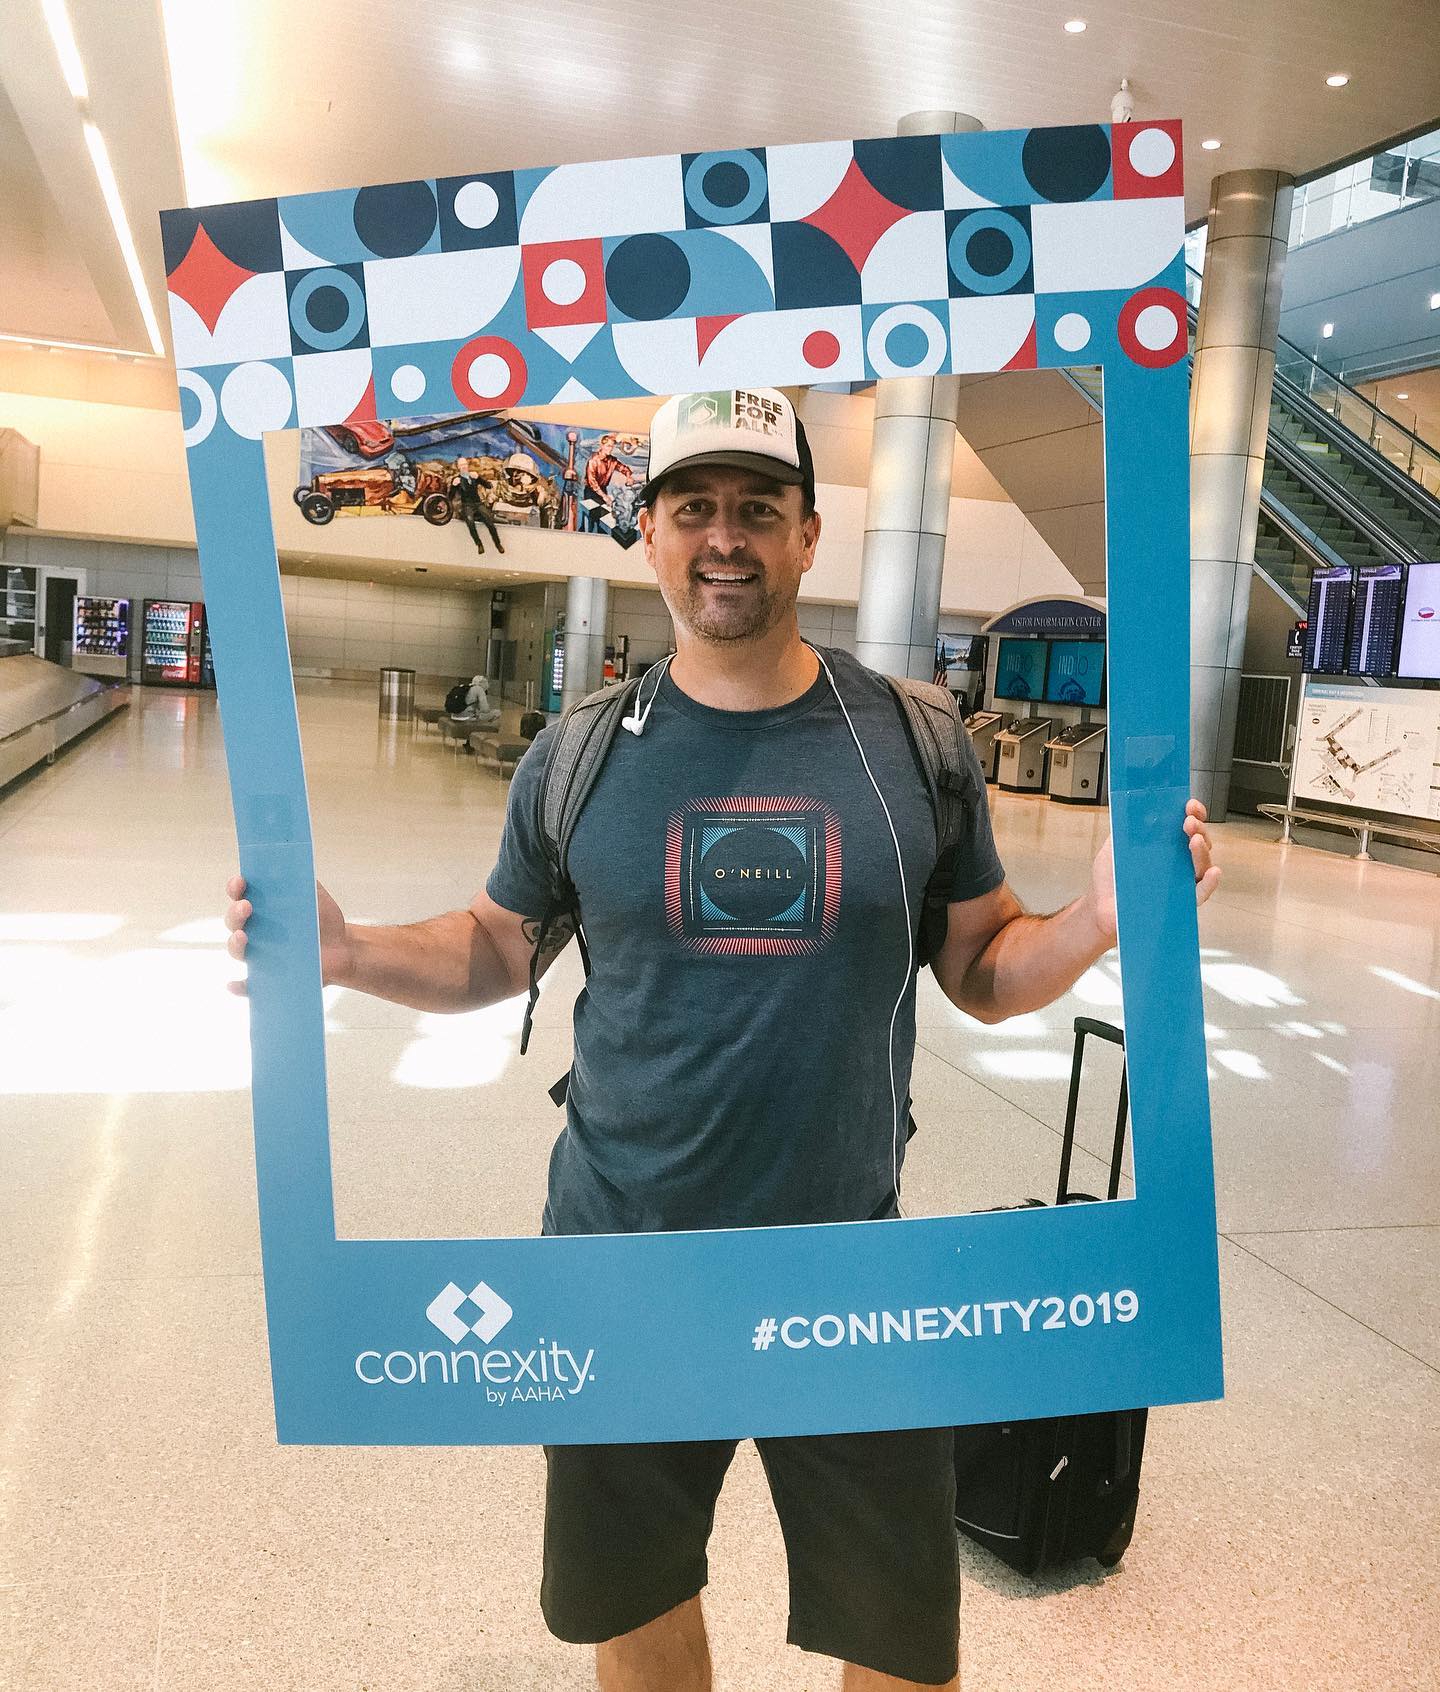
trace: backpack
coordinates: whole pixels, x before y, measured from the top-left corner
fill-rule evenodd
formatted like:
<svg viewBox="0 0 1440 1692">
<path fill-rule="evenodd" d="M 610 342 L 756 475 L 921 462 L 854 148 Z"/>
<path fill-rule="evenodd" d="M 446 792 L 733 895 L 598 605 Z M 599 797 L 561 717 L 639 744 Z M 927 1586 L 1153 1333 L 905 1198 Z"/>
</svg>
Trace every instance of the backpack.
<svg viewBox="0 0 1440 1692">
<path fill-rule="evenodd" d="M 449 715 L 457 715 L 465 711 L 469 687 L 469 682 L 461 681 L 450 688 L 445 695 L 444 704 L 444 710 Z"/>
<path fill-rule="evenodd" d="M 578 818 L 642 679 L 637 675 L 620 685 L 602 689 L 576 702 L 562 716 L 539 781 L 536 801 L 538 833 L 548 864 L 552 894 L 540 921 L 530 961 L 528 1002 L 522 1027 L 520 1054 L 526 1053 L 539 991 L 539 963 L 547 938 L 557 922 L 570 919 L 587 977 L 591 964 L 579 916 L 578 897 L 568 875 L 568 850 Z M 948 893 L 972 784 L 966 756 L 968 737 L 952 695 L 945 688 L 919 680 L 886 676 L 921 765 L 936 826 L 936 866 L 925 887 L 917 935 L 917 957 L 922 966 L 930 962 L 944 943 L 948 920 Z"/>
</svg>

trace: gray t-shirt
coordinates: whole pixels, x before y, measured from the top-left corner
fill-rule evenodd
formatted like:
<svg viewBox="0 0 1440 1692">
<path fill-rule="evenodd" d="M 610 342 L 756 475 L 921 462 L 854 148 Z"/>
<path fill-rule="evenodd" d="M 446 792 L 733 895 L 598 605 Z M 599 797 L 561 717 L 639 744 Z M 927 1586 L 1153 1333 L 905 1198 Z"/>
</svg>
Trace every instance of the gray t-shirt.
<svg viewBox="0 0 1440 1692">
<path fill-rule="evenodd" d="M 608 1233 L 847 1221 L 886 1213 L 893 1204 L 896 1165 L 903 1159 L 914 1029 L 915 968 L 907 960 L 907 921 L 890 827 L 823 669 L 805 695 L 777 709 L 735 713 L 698 704 L 664 673 L 642 736 L 619 732 L 576 826 L 568 856 L 593 970 L 576 1002 L 567 1123 L 552 1152 L 546 1232 Z M 920 765 L 889 684 L 843 651 L 824 652 L 899 836 L 913 933 L 935 857 L 935 826 Z M 501 851 L 487 891 L 502 908 L 534 918 L 546 907 L 548 881 L 535 797 L 554 726 L 543 731 L 515 771 Z M 957 902 L 990 893 L 1005 879 L 994 847 L 983 777 L 967 739 L 971 801 L 950 895 Z"/>
</svg>

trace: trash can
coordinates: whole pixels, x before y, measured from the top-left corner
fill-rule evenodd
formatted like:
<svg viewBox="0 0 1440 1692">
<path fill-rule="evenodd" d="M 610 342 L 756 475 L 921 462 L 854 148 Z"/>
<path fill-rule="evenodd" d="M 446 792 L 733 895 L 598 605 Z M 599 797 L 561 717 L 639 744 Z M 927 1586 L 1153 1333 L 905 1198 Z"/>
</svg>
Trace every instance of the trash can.
<svg viewBox="0 0 1440 1692">
<path fill-rule="evenodd" d="M 379 714 L 382 719 L 394 720 L 413 717 L 416 672 L 412 669 L 387 667 L 380 670 L 379 689 Z"/>
</svg>

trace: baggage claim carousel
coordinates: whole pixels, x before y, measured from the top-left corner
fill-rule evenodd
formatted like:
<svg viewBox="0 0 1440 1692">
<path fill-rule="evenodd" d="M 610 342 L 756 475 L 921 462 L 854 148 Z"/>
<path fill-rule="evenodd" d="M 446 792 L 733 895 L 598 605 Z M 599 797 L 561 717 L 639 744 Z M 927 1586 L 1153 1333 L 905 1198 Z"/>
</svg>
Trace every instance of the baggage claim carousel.
<svg viewBox="0 0 1440 1692">
<path fill-rule="evenodd" d="M 39 763 L 52 761 L 58 750 L 131 701 L 129 684 L 97 680 L 35 656 L 27 643 L 0 639 L 0 789 Z"/>
</svg>

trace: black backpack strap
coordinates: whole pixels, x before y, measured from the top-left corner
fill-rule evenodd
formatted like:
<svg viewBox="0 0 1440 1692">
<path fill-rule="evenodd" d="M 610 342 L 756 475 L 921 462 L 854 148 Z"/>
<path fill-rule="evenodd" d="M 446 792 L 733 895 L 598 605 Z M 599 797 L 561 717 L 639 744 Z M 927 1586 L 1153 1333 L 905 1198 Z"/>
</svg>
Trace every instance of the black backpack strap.
<svg viewBox="0 0 1440 1692">
<path fill-rule="evenodd" d="M 529 968 L 529 996 L 521 1032 L 520 1053 L 525 1055 L 539 993 L 539 965 L 544 945 L 558 922 L 571 920 L 586 975 L 590 974 L 590 958 L 580 923 L 577 897 L 567 872 L 568 848 L 577 818 L 594 784 L 628 705 L 633 699 L 640 680 L 638 676 L 618 686 L 600 689 L 573 704 L 561 718 L 537 787 L 536 810 L 537 830 L 549 869 L 550 899 L 538 925 Z"/>
<path fill-rule="evenodd" d="M 919 960 L 923 964 L 930 962 L 944 943 L 948 919 L 948 893 L 952 880 L 955 849 L 963 836 L 966 805 L 975 802 L 965 749 L 967 734 L 953 695 L 944 687 L 912 678 L 887 676 L 922 766 L 936 827 L 936 866 L 927 883 L 919 926 Z"/>
</svg>

